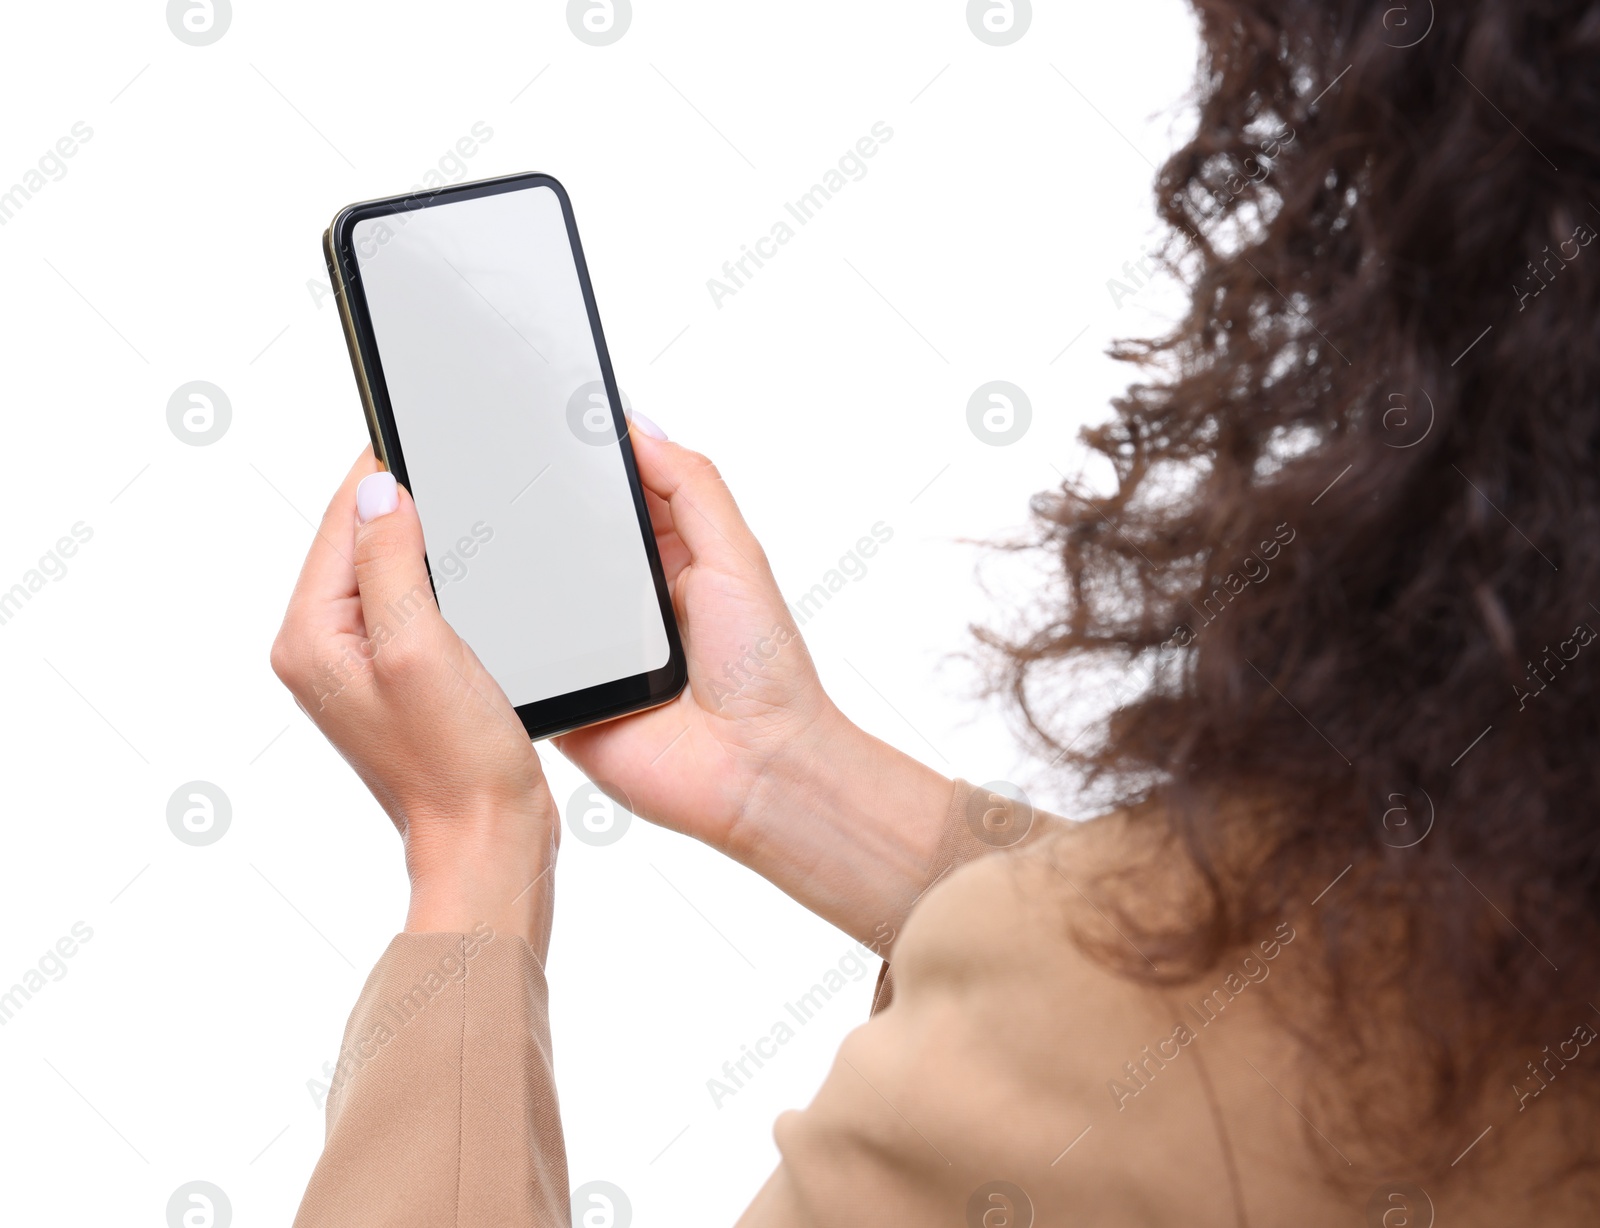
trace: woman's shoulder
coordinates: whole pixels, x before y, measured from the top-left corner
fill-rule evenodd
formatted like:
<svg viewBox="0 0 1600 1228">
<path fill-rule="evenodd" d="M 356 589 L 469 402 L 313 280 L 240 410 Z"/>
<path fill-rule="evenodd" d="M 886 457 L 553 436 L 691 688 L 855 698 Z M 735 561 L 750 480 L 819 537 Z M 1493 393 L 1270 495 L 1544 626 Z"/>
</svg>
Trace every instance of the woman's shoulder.
<svg viewBox="0 0 1600 1228">
<path fill-rule="evenodd" d="M 1128 960 L 1149 971 L 1130 931 L 1119 933 L 1120 875 L 1135 866 L 1140 884 L 1160 884 L 1171 869 L 1128 816 L 1112 815 L 1082 823 L 1042 817 L 1044 826 L 1013 846 L 975 858 L 946 874 L 914 908 L 894 951 L 896 986 L 893 1004 L 847 1042 L 844 1054 L 953 1161 L 957 1152 L 1004 1167 L 1041 1216 L 1136 1224 L 1233 1225 L 1235 1190 L 1194 1036 L 1202 1027 L 1188 1024 L 1182 1045 L 1173 1038 L 1186 1017 L 1165 986 L 1123 972 L 1107 943 L 1120 944 Z M 1265 1113 L 1279 1142 L 1293 1113 L 1264 1085 L 1245 1091 L 1244 1108 Z M 1227 1029 L 1243 1038 L 1250 1002 L 1241 1002 Z"/>
<path fill-rule="evenodd" d="M 1166 880 L 1159 894 L 1173 895 L 1177 871 L 1129 813 L 1119 812 L 1087 820 L 1069 820 L 1041 813 L 1032 814 L 1028 828 L 1007 847 L 987 850 L 949 871 L 924 895 L 910 915 L 895 948 L 894 965 L 901 990 L 910 979 L 928 986 L 1023 975 L 1037 980 L 1042 963 L 1075 980 L 1108 978 L 1127 990 L 1133 984 L 1084 957 L 1084 948 L 1117 933 L 1113 916 L 1123 910 L 1127 893 Z M 1126 948 L 1137 959 L 1136 947 Z"/>
<path fill-rule="evenodd" d="M 1156 816 L 1121 813 L 1081 822 L 1042 817 L 1043 827 L 1011 847 L 972 859 L 944 876 L 911 913 L 895 950 L 896 995 L 884 1021 L 929 1084 L 919 1108 L 954 1136 L 976 1120 L 1001 1153 L 1042 1158 L 1016 1167 L 1036 1207 L 1093 1219 L 1092 1210 L 1124 1223 L 1295 1222 L 1309 1228 L 1355 1222 L 1374 1205 L 1385 1222 L 1426 1222 L 1426 1206 L 1462 1225 L 1508 1222 L 1519 1167 L 1543 1174 L 1551 1168 L 1538 1153 L 1558 1154 L 1558 1119 L 1518 1127 L 1515 1152 L 1491 1158 L 1490 1137 L 1473 1154 L 1479 1169 L 1429 1181 L 1426 1193 L 1364 1164 L 1365 1141 L 1322 1075 L 1313 1004 L 1321 982 L 1321 940 L 1310 907 L 1270 922 L 1200 971 L 1178 975 L 1151 934 L 1196 925 L 1196 875 Z M 1546 1181 L 1538 1193 L 1561 1223 L 1588 1193 Z"/>
<path fill-rule="evenodd" d="M 1145 1047 L 1169 1038 L 1184 1017 L 1150 949 L 1124 914 L 1135 898 L 1159 910 L 1173 909 L 1183 893 L 1182 870 L 1124 813 L 1080 822 L 1040 816 L 1044 826 L 1011 848 L 973 859 L 948 873 L 914 909 L 894 950 L 895 1006 L 940 1017 L 942 1029 L 990 1052 L 997 1078 L 1002 1067 L 1054 1102 L 1120 1110 L 1111 1088 Z M 1005 1037 L 1004 1047 L 992 1052 L 993 1037 Z"/>
<path fill-rule="evenodd" d="M 1055 1145 L 1033 1171 L 1036 1201 L 1062 1211 L 1092 1207 L 1128 1223 L 1234 1224 L 1240 1201 L 1288 1212 L 1309 1228 L 1345 1222 L 1360 1206 L 1324 1186 L 1324 1167 L 1290 1098 L 1298 1095 L 1298 1050 L 1277 1006 L 1309 968 L 1305 938 L 1291 925 L 1263 932 L 1260 943 L 1233 953 L 1200 976 L 1176 977 L 1146 934 L 1183 921 L 1196 898 L 1194 875 L 1153 816 L 1118 813 L 1084 821 L 1043 818 L 1044 828 L 1012 848 L 975 859 L 948 874 L 915 909 L 896 948 L 896 1007 L 921 1020 L 909 1033 L 939 1032 L 939 1049 L 1005 1092 L 1018 1121 L 1045 1123 Z M 1023 1152 L 1047 1142 L 1014 1129 L 1010 1144 Z"/>
</svg>

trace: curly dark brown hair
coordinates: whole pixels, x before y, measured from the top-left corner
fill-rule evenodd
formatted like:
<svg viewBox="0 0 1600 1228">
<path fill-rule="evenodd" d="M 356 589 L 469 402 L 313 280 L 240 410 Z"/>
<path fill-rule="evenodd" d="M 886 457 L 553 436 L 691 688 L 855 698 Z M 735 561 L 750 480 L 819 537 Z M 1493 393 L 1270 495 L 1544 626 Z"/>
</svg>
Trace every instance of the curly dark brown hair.
<svg viewBox="0 0 1600 1228">
<path fill-rule="evenodd" d="M 1202 36 L 1197 133 L 1159 172 L 1157 206 L 1172 230 L 1166 263 L 1192 290 L 1187 316 L 1168 336 L 1116 346 L 1146 373 L 1084 439 L 1116 472 L 1110 495 L 1073 482 L 1034 500 L 1041 543 L 1062 566 L 1067 597 L 1036 630 L 979 635 L 1006 653 L 1003 681 L 1033 733 L 1115 801 L 1166 830 L 1204 883 L 1204 906 L 1191 923 L 1142 933 L 1161 968 L 1203 969 L 1288 916 L 1313 917 L 1325 996 L 1318 1055 L 1352 1073 L 1380 1055 L 1405 1054 L 1406 1094 L 1378 1097 L 1351 1075 L 1339 1095 L 1385 1156 L 1430 1165 L 1458 1150 L 1457 1118 L 1470 1106 L 1520 1107 L 1502 1078 L 1536 1089 L 1532 1066 L 1580 1027 L 1600 1023 L 1600 747 L 1600 457 L 1600 5 L 1582 0 L 1195 0 Z M 1055 730 L 1056 664 L 1100 660 L 1147 680 L 1083 745 Z"/>
</svg>

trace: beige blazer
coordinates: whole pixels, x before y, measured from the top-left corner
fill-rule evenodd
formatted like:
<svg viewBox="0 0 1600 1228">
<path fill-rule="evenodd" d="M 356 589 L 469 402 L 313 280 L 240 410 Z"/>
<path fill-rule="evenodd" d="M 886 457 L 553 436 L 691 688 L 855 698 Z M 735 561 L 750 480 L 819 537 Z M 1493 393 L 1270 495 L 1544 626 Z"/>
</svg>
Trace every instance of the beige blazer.
<svg viewBox="0 0 1600 1228">
<path fill-rule="evenodd" d="M 1550 1140 L 1530 1113 L 1508 1112 L 1471 1148 L 1479 1121 L 1459 1124 L 1464 1157 L 1446 1179 L 1419 1185 L 1356 1160 L 1364 1150 L 1338 1119 L 1315 1120 L 1303 1081 L 1315 1058 L 1296 1048 L 1269 1002 L 1292 1001 L 1311 964 L 1313 911 L 1285 919 L 1198 984 L 1157 992 L 1086 957 L 1071 934 L 1123 943 L 1097 895 L 1096 871 L 1128 859 L 1131 835 L 1116 817 L 1074 824 L 1042 816 L 1009 848 L 990 847 L 1021 833 L 988 832 L 973 817 L 995 800 L 957 781 L 928 889 L 904 924 L 869 1020 L 847 1038 L 812 1104 L 775 1122 L 782 1162 L 738 1223 L 749 1228 L 858 1225 L 1029 1228 L 1035 1224 L 1422 1228 L 1519 1223 L 1592 1224 L 1569 1187 L 1539 1179 Z M 562 1130 L 552 1072 L 547 980 L 524 941 L 482 934 L 399 934 L 374 968 L 351 1015 L 327 1107 L 327 1141 L 295 1222 L 298 1228 L 559 1226 L 572 1223 Z M 673 1222 L 694 1225 L 692 1207 Z"/>
</svg>

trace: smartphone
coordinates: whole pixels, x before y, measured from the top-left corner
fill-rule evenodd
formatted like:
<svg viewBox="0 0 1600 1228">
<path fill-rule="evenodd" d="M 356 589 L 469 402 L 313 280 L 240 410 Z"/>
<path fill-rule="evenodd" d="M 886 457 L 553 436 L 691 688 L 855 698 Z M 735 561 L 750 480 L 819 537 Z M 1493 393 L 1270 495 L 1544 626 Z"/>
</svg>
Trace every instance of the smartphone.
<svg viewBox="0 0 1600 1228">
<path fill-rule="evenodd" d="M 325 254 L 375 454 L 412 494 L 424 530 L 430 579 L 440 611 L 502 687 L 533 740 L 669 702 L 687 682 L 685 659 L 568 193 L 554 178 L 531 172 L 350 205 L 338 213 L 324 236 Z"/>
</svg>

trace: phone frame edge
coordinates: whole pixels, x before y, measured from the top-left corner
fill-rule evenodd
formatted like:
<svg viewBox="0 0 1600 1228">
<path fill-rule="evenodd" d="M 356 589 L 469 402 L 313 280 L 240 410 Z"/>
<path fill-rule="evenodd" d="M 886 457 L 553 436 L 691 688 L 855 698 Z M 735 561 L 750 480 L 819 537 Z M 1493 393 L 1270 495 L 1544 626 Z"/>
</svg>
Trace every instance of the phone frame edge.
<svg viewBox="0 0 1600 1228">
<path fill-rule="evenodd" d="M 616 388 L 614 368 L 598 315 L 598 307 L 569 196 L 564 186 L 552 176 L 536 172 L 526 172 L 457 184 L 423 193 L 411 193 L 350 203 L 338 211 L 323 235 L 324 254 L 374 453 L 384 469 L 393 471 L 362 342 L 362 334 L 354 316 L 339 251 L 340 236 L 346 221 L 354 213 L 378 207 L 388 212 L 401 212 L 407 202 L 422 202 L 415 207 L 426 207 L 439 195 L 457 195 L 455 190 L 531 180 L 543 181 L 551 187 L 561 205 L 603 375 L 609 390 Z M 537 742 L 669 704 L 679 697 L 688 685 L 687 657 L 654 539 L 648 532 L 648 510 L 643 510 L 640 517 L 647 551 L 669 642 L 668 662 L 660 669 L 673 671 L 665 691 L 611 705 L 575 721 L 565 718 L 535 724 L 526 710 L 546 701 L 513 706 L 531 741 Z M 643 506 L 642 487 L 626 426 L 619 440 L 636 505 Z M 597 685 L 607 686 L 628 683 L 644 674 Z M 622 414 L 618 390 L 615 413 Z"/>
</svg>

